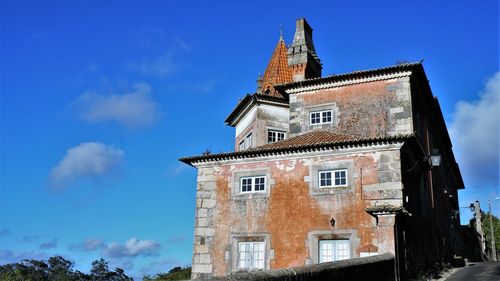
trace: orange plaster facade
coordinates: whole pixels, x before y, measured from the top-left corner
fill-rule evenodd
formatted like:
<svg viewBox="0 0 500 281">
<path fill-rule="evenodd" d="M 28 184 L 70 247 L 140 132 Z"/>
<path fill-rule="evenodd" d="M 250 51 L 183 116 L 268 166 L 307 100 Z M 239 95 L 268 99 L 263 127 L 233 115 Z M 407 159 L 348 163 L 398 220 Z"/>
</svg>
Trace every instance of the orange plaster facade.
<svg viewBox="0 0 500 281">
<path fill-rule="evenodd" d="M 359 257 L 361 249 L 378 249 L 381 232 L 375 218 L 365 211 L 367 207 L 383 204 L 388 200 L 401 200 L 398 191 L 393 198 L 384 197 L 378 189 L 363 190 L 363 186 L 372 186 L 379 181 L 379 170 L 382 166 L 381 158 L 390 159 L 393 166 L 398 166 L 398 146 L 392 147 L 377 148 L 377 152 L 370 148 L 343 155 L 332 151 L 319 153 L 315 155 L 300 155 L 278 159 L 257 159 L 251 162 L 237 161 L 222 163 L 212 166 L 199 167 L 197 201 L 199 207 L 196 218 L 193 269 L 194 277 L 221 276 L 238 270 L 236 265 L 237 255 L 234 245 L 239 241 L 266 241 L 266 268 L 273 269 L 317 263 L 318 254 L 309 245 L 319 241 L 308 241 L 314 232 L 321 232 L 315 239 L 330 238 L 346 238 L 336 236 L 336 232 L 351 231 L 351 257 Z M 316 176 L 313 167 L 339 162 L 349 166 L 350 177 L 348 187 L 341 189 L 326 189 L 314 193 L 312 178 Z M 240 172 L 257 171 L 260 176 L 265 172 L 268 180 L 265 194 L 238 194 L 236 187 Z M 388 240 L 384 228 L 384 245 L 395 242 Z M 393 249 L 384 246 L 385 252 L 395 252 Z M 203 246 L 207 247 L 204 252 L 197 252 Z M 330 222 L 332 218 L 336 221 L 333 227 Z M 208 211 L 199 213 L 201 208 Z"/>
</svg>

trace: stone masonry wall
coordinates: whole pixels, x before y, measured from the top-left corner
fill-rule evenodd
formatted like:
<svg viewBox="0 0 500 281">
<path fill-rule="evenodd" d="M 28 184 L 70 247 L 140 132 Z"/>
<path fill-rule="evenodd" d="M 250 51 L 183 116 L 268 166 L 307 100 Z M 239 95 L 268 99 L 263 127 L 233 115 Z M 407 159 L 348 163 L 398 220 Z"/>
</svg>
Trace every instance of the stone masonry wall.
<svg viewBox="0 0 500 281">
<path fill-rule="evenodd" d="M 411 97 L 409 77 L 402 78 L 370 82 L 305 92 L 290 95 L 290 137 L 296 136 L 312 129 L 323 128 L 333 129 L 340 133 L 348 134 L 366 137 L 381 137 L 412 133 Z M 309 125 L 309 112 L 326 109 L 333 109 L 333 124 Z"/>
<path fill-rule="evenodd" d="M 386 233 L 391 230 L 390 220 L 384 221 L 384 225 L 377 225 L 377 220 L 365 211 L 366 208 L 381 205 L 402 206 L 402 189 L 400 172 L 399 145 L 385 145 L 359 149 L 347 149 L 339 151 L 325 151 L 305 154 L 242 160 L 198 166 L 198 176 L 194 248 L 193 253 L 193 278 L 203 278 L 226 275 L 237 270 L 237 241 L 265 241 L 266 253 L 266 269 L 274 269 L 318 263 L 318 239 L 348 239 L 351 246 L 351 257 L 356 257 L 368 253 L 394 253 L 394 242 L 392 236 L 383 236 L 384 243 L 381 243 L 379 233 Z M 319 189 L 317 181 L 318 170 L 346 168 L 348 172 L 348 185 L 344 187 L 328 188 Z M 266 176 L 266 193 L 240 194 L 239 179 L 246 176 Z M 332 217 L 335 221 L 335 227 L 330 226 Z"/>
</svg>

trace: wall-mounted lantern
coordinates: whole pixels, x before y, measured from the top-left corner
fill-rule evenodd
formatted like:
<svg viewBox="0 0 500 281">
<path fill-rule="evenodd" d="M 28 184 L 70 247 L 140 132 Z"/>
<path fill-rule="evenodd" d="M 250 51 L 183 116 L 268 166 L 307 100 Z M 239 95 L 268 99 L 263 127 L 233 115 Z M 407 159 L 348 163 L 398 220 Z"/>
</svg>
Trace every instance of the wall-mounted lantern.
<svg viewBox="0 0 500 281">
<path fill-rule="evenodd" d="M 472 202 L 469 207 L 469 208 L 471 212 L 475 212 L 475 206 Z"/>
<path fill-rule="evenodd" d="M 332 228 L 334 227 L 336 222 L 333 217 L 332 217 L 330 221 L 330 226 L 331 224 Z"/>
<path fill-rule="evenodd" d="M 431 164 L 433 167 L 437 167 L 440 166 L 441 160 L 441 155 L 440 155 L 438 150 L 437 149 L 433 149 L 432 151 L 432 155 L 430 157 Z"/>
</svg>

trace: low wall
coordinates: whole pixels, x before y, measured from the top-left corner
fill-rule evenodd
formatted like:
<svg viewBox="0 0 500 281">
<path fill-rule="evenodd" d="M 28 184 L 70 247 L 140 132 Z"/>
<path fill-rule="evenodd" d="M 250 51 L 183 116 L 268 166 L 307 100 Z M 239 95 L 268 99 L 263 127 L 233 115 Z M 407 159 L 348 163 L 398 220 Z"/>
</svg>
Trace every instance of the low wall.
<svg viewBox="0 0 500 281">
<path fill-rule="evenodd" d="M 395 281 L 395 275 L 394 256 L 391 254 L 385 254 L 374 256 L 361 258 L 357 258 L 346 260 L 299 267 L 274 270 L 243 272 L 236 272 L 227 276 L 219 277 L 214 277 L 202 280 L 219 281 L 235 281 L 240 280 L 263 281 L 307 281 L 311 280 L 318 281 L 324 280 L 347 281 L 362 281 L 367 280 L 371 281 L 375 280 L 380 281 Z"/>
</svg>

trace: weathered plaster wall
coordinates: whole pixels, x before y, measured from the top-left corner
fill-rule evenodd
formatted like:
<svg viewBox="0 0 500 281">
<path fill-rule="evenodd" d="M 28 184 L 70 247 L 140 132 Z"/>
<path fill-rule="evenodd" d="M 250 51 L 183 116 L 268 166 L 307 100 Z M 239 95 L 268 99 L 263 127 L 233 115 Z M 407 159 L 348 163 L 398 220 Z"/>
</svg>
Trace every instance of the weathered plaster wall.
<svg viewBox="0 0 500 281">
<path fill-rule="evenodd" d="M 375 218 L 365 212 L 366 207 L 388 204 L 402 206 L 402 198 L 400 174 L 399 147 L 395 145 L 387 145 L 383 147 L 371 147 L 363 150 L 349 149 L 342 151 L 332 151 L 263 158 L 254 161 L 250 159 L 198 166 L 197 205 L 193 262 L 193 277 L 198 278 L 224 275 L 236 270 L 237 253 L 236 248 L 237 241 L 257 240 L 266 242 L 266 268 L 279 268 L 317 263 L 317 239 L 349 239 L 351 246 L 351 257 L 359 257 L 362 249 L 376 249 L 380 244 L 378 232 L 381 232 Z M 348 169 L 349 173 L 348 178 L 349 186 L 345 188 L 318 190 L 314 182 L 318 168 L 340 165 Z M 265 174 L 267 184 L 265 193 L 239 194 L 239 177 Z M 379 253 L 392 252 L 390 236 L 387 240 Z M 336 221 L 334 229 L 329 222 L 333 217 Z"/>
<path fill-rule="evenodd" d="M 268 143 L 268 129 L 282 131 L 288 134 L 289 114 L 289 108 L 264 104 L 260 104 L 252 108 L 238 124 L 236 127 L 236 132 L 235 151 L 238 151 L 238 145 L 251 131 L 253 138 L 252 147 L 260 146 Z"/>
<path fill-rule="evenodd" d="M 295 136 L 315 128 L 330 128 L 342 133 L 367 137 L 395 136 L 393 135 L 412 133 L 411 99 L 409 76 L 395 79 L 368 82 L 351 85 L 298 93 L 290 95 L 290 136 Z M 309 115 L 311 111 L 333 109 L 333 124 L 310 125 Z"/>
</svg>

